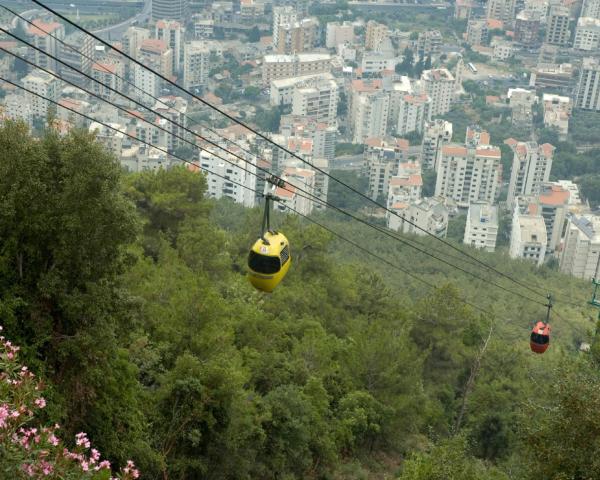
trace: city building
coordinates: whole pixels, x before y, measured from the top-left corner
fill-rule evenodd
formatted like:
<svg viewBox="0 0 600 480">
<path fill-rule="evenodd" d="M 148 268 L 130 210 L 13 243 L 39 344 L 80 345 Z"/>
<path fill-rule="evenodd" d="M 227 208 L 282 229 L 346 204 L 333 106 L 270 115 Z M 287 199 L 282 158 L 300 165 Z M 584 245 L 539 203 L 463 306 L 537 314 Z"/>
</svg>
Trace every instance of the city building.
<svg viewBox="0 0 600 480">
<path fill-rule="evenodd" d="M 456 0 L 454 7 L 454 18 L 459 20 L 468 19 L 471 17 L 471 12 L 473 7 L 473 3 L 469 0 Z"/>
<path fill-rule="evenodd" d="M 162 85 L 162 80 L 149 70 L 144 67 L 147 66 L 153 69 L 157 69 L 160 67 L 154 62 L 149 62 L 143 66 L 136 64 L 133 65 L 133 80 L 135 88 L 132 94 L 137 100 L 145 104 L 154 102 L 154 98 L 159 96 Z"/>
<path fill-rule="evenodd" d="M 400 202 L 409 203 L 418 201 L 422 196 L 422 190 L 423 182 L 421 174 L 421 167 L 419 162 L 408 162 L 399 164 L 397 174 L 391 177 L 389 181 L 389 185 L 387 197 L 387 203 L 388 207 L 392 207 Z"/>
<path fill-rule="evenodd" d="M 331 49 L 336 48 L 340 45 L 346 43 L 353 44 L 355 39 L 354 30 L 354 25 L 350 22 L 344 22 L 340 24 L 339 22 L 328 22 L 326 28 L 326 47 Z"/>
<path fill-rule="evenodd" d="M 547 22 L 545 42 L 552 45 L 563 46 L 568 46 L 570 41 L 571 34 L 570 29 L 570 15 L 569 8 L 561 4 L 554 4 L 550 6 Z"/>
<path fill-rule="evenodd" d="M 115 156 L 119 157 L 122 151 L 124 142 L 126 138 L 127 129 L 125 125 L 117 123 L 108 123 L 104 125 L 96 122 L 92 122 L 89 127 L 89 132 L 95 134 L 96 140 L 100 143 L 107 149 L 112 152 Z"/>
<path fill-rule="evenodd" d="M 513 56 L 515 52 L 515 48 L 512 42 L 501 40 L 497 40 L 493 42 L 493 54 L 492 56 L 493 60 L 502 62 L 507 60 Z"/>
<path fill-rule="evenodd" d="M 277 6 L 273 8 L 273 19 L 272 30 L 273 34 L 272 36 L 273 46 L 274 50 L 279 43 L 279 27 L 282 25 L 289 25 L 294 23 L 298 21 L 298 14 L 296 10 L 293 6 Z"/>
<path fill-rule="evenodd" d="M 394 71 L 396 64 L 400 62 L 399 58 L 387 53 L 377 51 L 373 52 L 365 51 L 362 56 L 361 64 L 362 74 L 372 74 L 381 72 L 385 70 Z"/>
<path fill-rule="evenodd" d="M 600 43 L 600 19 L 585 17 L 580 17 L 577 22 L 573 47 L 575 49 L 589 52 L 597 50 Z"/>
<path fill-rule="evenodd" d="M 206 174 L 207 186 L 207 194 L 212 198 L 218 199 L 226 196 L 235 202 L 249 208 L 255 206 L 255 198 L 254 191 L 256 187 L 256 157 L 245 153 L 238 147 L 227 147 L 234 153 L 248 161 L 248 163 L 230 154 L 226 156 L 228 162 L 218 158 L 205 150 L 200 151 L 199 155 L 199 159 L 202 170 Z M 219 153 L 220 158 L 225 155 Z M 248 188 L 240 186 L 243 185 Z"/>
<path fill-rule="evenodd" d="M 536 196 L 540 193 L 542 184 L 548 182 L 553 158 L 554 147 L 547 143 L 540 145 L 534 142 L 519 142 L 512 138 L 504 141 L 513 151 L 513 161 L 507 199 L 507 203 L 511 207 L 513 206 L 517 196 Z"/>
<path fill-rule="evenodd" d="M 574 70 L 572 64 L 540 64 L 532 71 L 530 79 L 530 86 L 534 87 L 537 89 L 552 89 L 555 91 L 572 94 L 575 84 L 573 76 Z"/>
<path fill-rule="evenodd" d="M 473 18 L 468 21 L 467 28 L 467 36 L 466 40 L 469 45 L 474 46 L 486 45 L 488 42 L 488 27 L 486 19 Z"/>
<path fill-rule="evenodd" d="M 484 201 L 494 205 L 502 176 L 501 152 L 499 148 L 489 144 L 489 134 L 484 131 L 479 131 L 468 127 L 465 144 L 449 144 L 442 146 L 441 155 L 437 172 L 435 196 L 453 199 L 462 208 L 468 208 L 469 204 L 476 201 Z"/>
<path fill-rule="evenodd" d="M 396 126 L 396 134 L 400 135 L 404 135 L 411 132 L 415 132 L 422 133 L 425 122 L 430 120 L 430 111 L 431 99 L 424 93 L 417 95 L 405 95 L 400 98 L 398 116 Z"/>
<path fill-rule="evenodd" d="M 9 119 L 15 121 L 22 121 L 30 127 L 33 127 L 33 115 L 32 106 L 29 99 L 27 97 L 28 93 L 8 93 L 3 100 L 3 104 L 0 108 L 0 122 Z"/>
<path fill-rule="evenodd" d="M 416 53 L 419 58 L 434 57 L 439 56 L 443 42 L 442 36 L 439 30 L 427 30 L 419 33 L 416 46 Z"/>
<path fill-rule="evenodd" d="M 263 60 L 262 73 L 262 77 L 263 85 L 268 86 L 272 80 L 322 73 L 326 73 L 331 71 L 331 55 L 319 53 L 301 53 L 296 55 L 266 55 Z"/>
<path fill-rule="evenodd" d="M 107 61 L 105 62 L 95 62 L 92 66 L 91 71 L 92 77 L 95 81 L 92 84 L 92 91 L 97 95 L 106 100 L 113 101 L 120 98 L 120 94 L 123 90 L 124 66 L 122 62 Z"/>
<path fill-rule="evenodd" d="M 65 81 L 69 81 L 81 86 L 85 86 L 89 83 L 89 79 L 83 74 L 90 75 L 94 50 L 94 45 L 92 37 L 82 32 L 73 32 L 65 38 L 65 44 L 76 46 L 76 48 L 70 48 L 61 43 L 59 45 L 60 50 L 59 59 L 74 68 L 67 67 L 61 64 L 59 73 Z"/>
<path fill-rule="evenodd" d="M 273 42 L 273 51 L 277 54 L 294 54 L 312 51 L 318 39 L 318 32 L 319 24 L 317 20 L 312 18 L 306 18 L 295 22 L 286 24 L 282 24 L 278 25 L 277 43 Z"/>
<path fill-rule="evenodd" d="M 166 135 L 166 141 L 168 152 L 173 152 L 179 147 L 189 146 L 190 135 L 187 131 L 187 119 L 188 103 L 184 98 L 175 96 L 168 97 L 160 97 L 155 103 L 153 111 L 162 116 L 158 120 L 158 124 L 164 129 L 168 131 L 171 135 Z"/>
<path fill-rule="evenodd" d="M 537 199 L 539 207 L 538 212 L 544 219 L 546 229 L 547 237 L 546 255 L 550 255 L 557 254 L 559 249 L 568 208 L 570 195 L 569 191 L 556 184 L 550 183 L 545 183 L 541 185 L 539 195 Z"/>
<path fill-rule="evenodd" d="M 486 202 L 470 202 L 468 211 L 463 241 L 464 244 L 477 248 L 484 249 L 489 252 L 493 252 L 495 249 L 497 238 L 499 224 L 498 215 L 498 208 Z"/>
<path fill-rule="evenodd" d="M 284 212 L 297 213 L 301 215 L 310 215 L 315 205 L 315 201 L 308 197 L 312 195 L 316 195 L 316 178 L 315 171 L 310 169 L 295 167 L 287 167 L 283 173 L 282 178 L 286 183 L 286 189 L 277 187 L 274 194 L 280 198 L 275 207 L 278 210 Z M 300 188 L 304 193 L 296 191 Z"/>
<path fill-rule="evenodd" d="M 365 37 L 365 50 L 380 50 L 383 43 L 389 36 L 389 31 L 387 26 L 383 24 L 380 24 L 372 20 L 367 22 Z"/>
<path fill-rule="evenodd" d="M 59 96 L 61 82 L 55 77 L 41 70 L 35 69 L 22 79 L 22 83 L 25 88 L 33 93 L 26 92 L 26 97 L 31 107 L 31 114 L 35 117 L 45 119 L 48 113 L 48 109 L 53 104 L 45 99 L 52 101 L 57 101 Z M 37 94 L 45 98 L 40 98 Z"/>
<path fill-rule="evenodd" d="M 160 20 L 156 23 L 155 30 L 155 37 L 160 40 L 163 40 L 172 51 L 172 62 L 171 71 L 174 73 L 179 72 L 183 58 L 183 54 L 184 30 L 179 22 L 176 21 Z"/>
<path fill-rule="evenodd" d="M 32 44 L 40 50 L 28 47 L 27 58 L 41 68 L 46 68 L 58 73 L 59 72 L 58 63 L 56 60 L 46 55 L 47 54 L 58 58 L 61 51 L 60 40 L 64 40 L 65 36 L 65 28 L 61 23 L 55 22 L 45 22 L 40 19 L 33 19 L 26 32 L 26 39 Z"/>
<path fill-rule="evenodd" d="M 270 103 L 272 106 L 291 105 L 293 101 L 293 97 L 296 86 L 300 86 L 309 81 L 315 79 L 320 79 L 329 81 L 334 80 L 334 76 L 330 73 L 324 73 L 322 74 L 318 74 L 295 77 L 273 80 L 270 85 Z"/>
<path fill-rule="evenodd" d="M 576 91 L 575 103 L 575 107 L 586 110 L 600 111 L 600 64 L 597 58 L 588 57 L 583 59 Z"/>
<path fill-rule="evenodd" d="M 314 117 L 317 122 L 325 123 L 330 126 L 336 125 L 337 121 L 337 110 L 339 97 L 338 86 L 334 80 L 316 79 L 311 79 L 295 86 L 292 101 L 292 114 L 299 116 L 307 116 Z"/>
<path fill-rule="evenodd" d="M 400 164 L 408 162 L 409 142 L 404 139 L 392 139 L 386 140 L 382 138 L 370 138 L 365 141 L 364 161 L 363 172 L 368 179 L 368 195 L 375 200 L 381 197 L 387 199 L 389 190 L 389 184 L 392 177 L 398 175 Z"/>
<path fill-rule="evenodd" d="M 162 169 L 166 169 L 171 166 L 168 155 L 162 150 L 142 144 L 135 144 L 128 147 L 123 148 L 119 157 L 121 166 L 128 172 L 156 171 Z"/>
<path fill-rule="evenodd" d="M 543 263 L 545 256 L 547 241 L 547 235 L 543 217 L 536 212 L 537 205 L 520 205 L 518 201 L 514 208 L 509 250 L 509 254 L 511 258 L 521 258 L 534 263 L 539 266 Z"/>
<path fill-rule="evenodd" d="M 189 0 L 152 0 L 152 21 L 167 20 L 175 20 L 182 24 L 185 24 L 189 17 Z"/>
<path fill-rule="evenodd" d="M 398 202 L 392 205 L 389 209 L 395 214 L 388 214 L 388 228 L 392 230 L 419 235 L 431 234 L 441 238 L 445 238 L 447 233 L 449 212 L 446 206 L 445 199 L 433 197 L 429 197 L 409 202 Z"/>
<path fill-rule="evenodd" d="M 173 52 L 169 47 L 165 40 L 151 39 L 142 40 L 138 55 L 138 60 L 147 66 L 153 65 L 152 68 L 165 77 L 171 77 L 173 74 Z"/>
<path fill-rule="evenodd" d="M 529 10 L 523 10 L 517 14 L 515 23 L 514 38 L 516 42 L 528 47 L 534 46 L 539 43 L 539 33 L 541 24 L 539 12 Z"/>
<path fill-rule="evenodd" d="M 508 90 L 507 95 L 512 114 L 512 124 L 520 128 L 531 128 L 533 121 L 533 107 L 537 100 L 536 92 L 520 88 L 512 88 Z"/>
<path fill-rule="evenodd" d="M 385 136 L 387 130 L 389 102 L 389 95 L 382 91 L 375 91 L 362 93 L 353 99 L 351 123 L 353 136 L 352 135 L 353 143 L 362 143 L 368 138 L 381 138 Z"/>
<path fill-rule="evenodd" d="M 583 0 L 583 3 L 580 17 L 596 18 L 600 18 L 600 0 Z"/>
<path fill-rule="evenodd" d="M 122 36 L 122 41 L 123 51 L 130 56 L 137 59 L 138 57 L 138 53 L 141 47 L 142 42 L 150 38 L 150 32 L 148 29 L 134 26 L 132 26 L 127 28 L 127 29 Z"/>
<path fill-rule="evenodd" d="M 186 42 L 184 46 L 183 79 L 184 88 L 189 89 L 201 87 L 207 84 L 210 67 L 210 51 L 204 42 L 200 41 L 194 41 L 190 42 Z"/>
<path fill-rule="evenodd" d="M 572 108 L 572 103 L 570 97 L 544 93 L 543 96 L 544 126 L 548 128 L 553 128 L 557 130 L 560 140 L 566 141 L 569 127 L 569 120 Z"/>
<path fill-rule="evenodd" d="M 560 259 L 560 271 L 578 278 L 586 280 L 596 279 L 600 278 L 600 273 L 597 269 L 600 256 L 600 217 L 595 215 L 587 214 L 580 216 L 572 215 L 568 218 L 562 253 Z"/>
<path fill-rule="evenodd" d="M 506 26 L 512 25 L 515 19 L 515 10 L 516 0 L 487 0 L 486 18 L 489 20 L 499 20 Z"/>
<path fill-rule="evenodd" d="M 573 182 L 569 180 L 559 180 L 554 184 L 558 185 L 569 192 L 569 198 L 568 203 L 570 207 L 577 206 L 581 205 L 582 203 L 579 191 L 578 185 Z"/>
<path fill-rule="evenodd" d="M 425 92 L 431 99 L 431 109 L 430 113 L 431 117 L 442 115 L 448 112 L 454 99 L 455 84 L 455 80 L 452 74 L 445 68 L 424 70 L 421 75 L 421 82 Z"/>
<path fill-rule="evenodd" d="M 441 119 L 436 119 L 426 124 L 423 137 L 421 153 L 421 161 L 424 169 L 433 169 L 437 171 L 443 146 L 451 142 L 453 133 L 452 123 Z"/>
</svg>

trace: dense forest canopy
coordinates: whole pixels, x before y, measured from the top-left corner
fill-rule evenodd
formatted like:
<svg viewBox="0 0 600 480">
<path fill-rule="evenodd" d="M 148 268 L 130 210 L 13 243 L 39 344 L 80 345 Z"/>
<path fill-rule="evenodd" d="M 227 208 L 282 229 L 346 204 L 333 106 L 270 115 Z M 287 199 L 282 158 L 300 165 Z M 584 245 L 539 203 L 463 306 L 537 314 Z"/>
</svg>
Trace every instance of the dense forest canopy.
<svg viewBox="0 0 600 480">
<path fill-rule="evenodd" d="M 144 478 L 210 479 L 377 478 L 426 479 L 600 479 L 598 456 L 600 385 L 592 310 L 585 305 L 590 285 L 545 268 L 510 260 L 503 254 L 472 253 L 535 288 L 557 293 L 557 311 L 551 348 L 543 357 L 528 350 L 528 333 L 534 321 L 545 314 L 543 307 L 482 283 L 328 211 L 318 220 L 438 286 L 431 290 L 297 217 L 280 215 L 273 218 L 290 239 L 294 264 L 285 280 L 271 296 L 254 291 L 245 278 L 247 250 L 258 233 L 261 211 L 205 199 L 205 177 L 182 168 L 122 176 L 118 163 L 88 133 L 76 131 L 62 137 L 50 130 L 39 141 L 32 138 L 23 125 L 8 123 L 0 128 L 0 319 L 5 335 L 21 346 L 24 360 L 47 383 L 46 421 L 62 424 L 68 439 L 81 430 L 117 465 L 134 458 Z M 518 288 L 481 269 L 479 274 L 510 289 Z M 0 470 L 7 472 L 20 468 L 0 455 Z M 464 304 L 464 298 L 494 313 L 486 316 Z M 593 343 L 590 354 L 578 352 L 581 341 Z M 429 249 L 446 248 L 426 239 L 417 239 Z M 580 306 L 565 305 L 563 297 Z"/>
</svg>

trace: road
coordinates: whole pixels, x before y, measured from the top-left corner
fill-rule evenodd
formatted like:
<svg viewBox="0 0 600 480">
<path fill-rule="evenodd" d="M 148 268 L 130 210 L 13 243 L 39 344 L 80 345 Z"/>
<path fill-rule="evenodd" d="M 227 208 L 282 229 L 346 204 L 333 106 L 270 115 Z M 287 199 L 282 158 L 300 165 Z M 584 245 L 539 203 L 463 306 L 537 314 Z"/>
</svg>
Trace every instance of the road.
<svg viewBox="0 0 600 480">
<path fill-rule="evenodd" d="M 93 31 L 93 33 L 105 39 L 109 40 L 113 37 L 116 38 L 120 38 L 126 29 L 135 24 L 142 24 L 151 19 L 151 0 L 144 0 L 145 3 L 141 12 L 127 20 L 118 24 Z"/>
</svg>

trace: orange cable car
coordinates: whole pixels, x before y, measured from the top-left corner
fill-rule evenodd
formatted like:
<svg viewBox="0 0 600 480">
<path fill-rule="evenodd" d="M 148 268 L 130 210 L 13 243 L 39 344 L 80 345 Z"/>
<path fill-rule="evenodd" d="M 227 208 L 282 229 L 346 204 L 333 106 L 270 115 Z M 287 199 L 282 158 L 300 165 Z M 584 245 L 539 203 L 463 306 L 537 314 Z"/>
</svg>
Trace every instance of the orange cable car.
<svg viewBox="0 0 600 480">
<path fill-rule="evenodd" d="M 538 321 L 531 331 L 530 340 L 530 347 L 532 351 L 539 354 L 543 354 L 548 349 L 550 342 L 551 327 L 549 323 L 552 304 L 551 296 L 548 294 L 547 315 L 545 321 Z"/>
</svg>

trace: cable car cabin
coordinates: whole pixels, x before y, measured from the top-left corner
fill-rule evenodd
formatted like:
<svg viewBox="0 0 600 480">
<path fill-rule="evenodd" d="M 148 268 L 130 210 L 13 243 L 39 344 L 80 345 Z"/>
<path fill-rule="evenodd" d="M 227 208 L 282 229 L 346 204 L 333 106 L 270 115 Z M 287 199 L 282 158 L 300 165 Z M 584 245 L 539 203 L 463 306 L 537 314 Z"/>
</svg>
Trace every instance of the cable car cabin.
<svg viewBox="0 0 600 480">
<path fill-rule="evenodd" d="M 532 330 L 530 338 L 530 346 L 532 351 L 536 353 L 542 354 L 548 349 L 550 340 L 550 336 L 551 328 L 549 324 L 539 321 Z"/>
<path fill-rule="evenodd" d="M 259 290 L 271 293 L 284 277 L 289 269 L 291 263 L 291 259 L 288 240 L 283 234 L 276 232 L 270 232 L 266 231 L 263 236 L 257 240 L 251 249 L 248 260 L 249 273 L 248 277 L 253 286 Z"/>
</svg>

